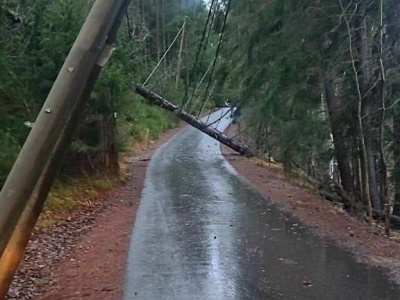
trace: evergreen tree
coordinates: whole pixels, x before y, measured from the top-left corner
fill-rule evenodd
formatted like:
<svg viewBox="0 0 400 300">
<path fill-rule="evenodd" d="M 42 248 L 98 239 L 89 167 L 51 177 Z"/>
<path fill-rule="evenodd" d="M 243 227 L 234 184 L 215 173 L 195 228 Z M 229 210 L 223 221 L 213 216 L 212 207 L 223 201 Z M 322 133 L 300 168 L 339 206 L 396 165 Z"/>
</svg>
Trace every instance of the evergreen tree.
<svg viewBox="0 0 400 300">
<path fill-rule="evenodd" d="M 167 88 L 175 84 L 179 44 L 174 45 L 162 66 L 148 84 L 165 92 L 169 90 L 178 98 L 182 98 L 186 87 L 186 74 L 190 68 L 199 39 L 199 32 L 206 12 L 201 1 L 172 1 L 158 0 L 146 1 L 138 0 L 132 2 L 119 34 L 116 46 L 117 50 L 104 70 L 94 91 L 64 165 L 63 171 L 73 175 L 82 169 L 113 172 L 118 170 L 118 152 L 129 148 L 130 144 L 146 137 L 153 138 L 176 123 L 174 118 L 149 105 L 134 93 L 134 83 L 140 83 L 145 80 L 182 25 L 186 15 L 188 27 L 184 49 L 186 62 L 181 69 L 179 88 L 176 90 Z M 0 186 L 5 179 L 21 146 L 29 133 L 29 124 L 33 123 L 80 29 L 93 1 L 75 0 L 50 1 L 45 0 L 28 0 L 24 1 L 3 1 L 0 13 L 0 65 L 4 71 L 0 76 L 0 143 Z"/>
<path fill-rule="evenodd" d="M 397 65 L 390 62 L 398 57 L 397 43 L 398 31 L 396 19 L 399 9 L 395 1 L 349 1 L 345 0 L 265 1 L 255 1 L 248 2 L 234 1 L 229 29 L 226 34 L 223 61 L 219 70 L 220 94 L 240 103 L 241 121 L 247 128 L 247 138 L 255 141 L 255 145 L 261 153 L 268 153 L 272 148 L 284 164 L 286 172 L 290 173 L 294 165 L 325 182 L 344 198 L 348 206 L 355 208 L 360 203 L 381 211 L 389 196 L 399 187 L 394 177 L 388 177 L 392 170 L 399 176 L 398 124 L 396 95 L 397 91 Z M 398 214 L 400 194 L 396 192 L 396 210 Z M 336 166 L 332 175 L 329 171 L 333 161 Z"/>
</svg>

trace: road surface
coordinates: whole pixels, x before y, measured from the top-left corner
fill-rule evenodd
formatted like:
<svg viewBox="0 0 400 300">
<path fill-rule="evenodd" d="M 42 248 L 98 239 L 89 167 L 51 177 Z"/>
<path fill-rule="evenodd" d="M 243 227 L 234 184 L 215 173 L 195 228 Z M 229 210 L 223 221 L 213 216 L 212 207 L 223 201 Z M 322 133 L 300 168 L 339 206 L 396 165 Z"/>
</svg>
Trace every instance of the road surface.
<svg viewBox="0 0 400 300">
<path fill-rule="evenodd" d="M 400 291 L 398 287 L 389 283 L 381 271 L 355 262 L 351 255 L 342 250 L 325 243 L 295 219 L 280 212 L 268 198 L 239 176 L 223 157 L 217 142 L 193 128 L 188 128 L 176 136 L 156 153 L 149 165 L 146 181 L 131 240 L 128 268 L 124 291 L 124 300 L 138 299 L 153 300 L 200 300 L 316 299 L 400 299 Z M 221 131 L 230 123 L 225 117 L 218 126 Z M 218 118 L 222 112 L 215 112 L 210 119 Z"/>
</svg>

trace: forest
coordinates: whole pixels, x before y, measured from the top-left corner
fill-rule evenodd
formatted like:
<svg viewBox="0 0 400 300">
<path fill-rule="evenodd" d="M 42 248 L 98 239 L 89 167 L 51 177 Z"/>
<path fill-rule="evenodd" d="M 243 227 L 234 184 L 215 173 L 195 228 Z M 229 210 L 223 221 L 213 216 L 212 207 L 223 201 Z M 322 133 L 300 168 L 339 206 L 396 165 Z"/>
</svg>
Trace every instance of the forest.
<svg viewBox="0 0 400 300">
<path fill-rule="evenodd" d="M 282 162 L 287 174 L 295 172 L 318 182 L 318 186 L 339 197 L 348 209 L 358 212 L 368 212 L 369 218 L 387 208 L 395 215 L 400 215 L 400 126 L 398 81 L 399 77 L 399 21 L 400 7 L 398 1 L 349 1 L 345 0 L 257 1 L 234 1 L 229 26 L 225 35 L 223 54 L 218 73 L 217 92 L 238 104 L 240 117 L 246 128 L 244 136 L 263 156 L 272 156 Z"/>
<path fill-rule="evenodd" d="M 149 82 L 149 86 L 164 92 L 171 86 L 170 93 L 177 98 L 183 98 L 189 65 L 194 55 L 189 49 L 197 47 L 199 22 L 203 22 L 205 12 L 204 5 L 199 1 L 139 1 L 131 3 L 120 30 L 113 57 L 102 73 L 82 116 L 73 141 L 70 146 L 53 191 L 47 204 L 48 208 L 70 208 L 76 204 L 72 199 L 75 193 L 86 194 L 82 199 L 90 199 L 93 193 L 86 190 L 108 187 L 119 181 L 121 157 L 132 152 L 136 145 L 142 141 L 152 141 L 161 133 L 177 124 L 177 119 L 150 105 L 134 92 L 135 84 L 143 82 L 156 65 L 184 22 L 187 28 L 184 43 L 181 49 L 178 43 L 172 48 L 163 63 Z M 2 186 L 27 136 L 34 125 L 35 119 L 94 1 L 78 0 L 68 0 L 56 1 L 46 0 L 8 1 L 1 1 L 0 28 L 0 64 L 4 71 L 0 80 L 0 145 L 0 186 Z M 181 53 L 178 72 L 178 52 Z M 71 186 L 80 187 L 75 191 L 70 189 Z"/>
<path fill-rule="evenodd" d="M 112 177 L 119 173 L 119 157 L 132 149 L 134 144 L 144 139 L 153 139 L 177 122 L 174 117 L 150 105 L 133 91 L 135 84 L 146 80 L 158 61 L 160 65 L 147 86 L 178 104 L 182 103 L 187 111 L 196 114 L 208 107 L 227 101 L 237 108 L 234 118 L 240 129 L 239 138 L 264 158 L 272 158 L 282 163 L 287 176 L 304 176 L 314 183 L 331 199 L 342 201 L 347 209 L 359 213 L 367 212 L 369 219 L 375 214 L 381 215 L 384 210 L 400 216 L 400 119 L 398 79 L 399 40 L 400 26 L 398 21 L 400 5 L 392 0 L 352 1 L 348 0 L 222 1 L 137 1 L 131 4 L 120 31 L 115 54 L 99 80 L 88 104 L 59 176 L 61 183 L 75 177 L 108 174 Z M 2 69 L 0 84 L 1 118 L 0 183 L 4 181 L 67 54 L 93 1 L 3 0 L 1 4 L 0 64 Z M 177 33 L 185 29 L 175 44 L 171 44 Z"/>
</svg>

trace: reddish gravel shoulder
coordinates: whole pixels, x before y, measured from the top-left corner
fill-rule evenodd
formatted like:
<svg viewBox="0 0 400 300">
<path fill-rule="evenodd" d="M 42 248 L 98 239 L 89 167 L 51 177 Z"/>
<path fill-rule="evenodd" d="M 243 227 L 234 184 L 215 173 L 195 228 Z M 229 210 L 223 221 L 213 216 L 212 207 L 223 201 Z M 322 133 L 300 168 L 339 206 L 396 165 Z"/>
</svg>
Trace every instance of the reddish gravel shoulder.
<svg viewBox="0 0 400 300">
<path fill-rule="evenodd" d="M 114 190 L 107 196 L 107 200 L 114 203 L 112 208 L 105 211 L 96 221 L 96 226 L 84 236 L 81 237 L 71 254 L 69 259 L 65 260 L 56 266 L 54 273 L 56 277 L 56 282 L 48 293 L 37 298 L 41 300 L 71 299 L 116 300 L 122 299 L 123 285 L 125 276 L 127 257 L 129 249 L 130 236 L 133 226 L 144 182 L 149 160 L 156 150 L 182 129 L 184 124 L 165 133 L 152 145 L 148 148 L 142 148 L 137 155 L 129 160 L 130 173 L 128 181 L 124 187 Z"/>
<path fill-rule="evenodd" d="M 256 159 L 248 159 L 237 155 L 230 149 L 223 145 L 222 150 L 225 156 L 234 168 L 258 188 L 269 196 L 273 202 L 279 205 L 281 209 L 292 214 L 314 229 L 315 233 L 343 248 L 353 253 L 355 258 L 359 261 L 385 269 L 389 275 L 390 279 L 400 284 L 400 234 L 396 231 L 391 238 L 385 237 L 382 227 L 376 225 L 372 226 L 345 211 L 341 207 L 321 198 L 316 192 L 290 183 L 283 175 L 280 169 Z M 231 126 L 226 133 L 229 137 L 235 135 L 235 129 Z"/>
<path fill-rule="evenodd" d="M 177 127 L 166 132 L 156 141 L 148 146 L 141 145 L 135 156 L 129 159 L 129 171 L 128 178 L 124 186 L 112 190 L 102 195 L 91 205 L 85 208 L 52 226 L 35 231 L 27 249 L 24 260 L 10 290 L 9 299 L 23 300 L 27 299 L 46 300 L 72 299 L 105 300 L 121 300 L 131 231 L 133 227 L 148 164 L 151 157 L 156 151 L 160 147 L 186 126 L 182 124 Z"/>
</svg>

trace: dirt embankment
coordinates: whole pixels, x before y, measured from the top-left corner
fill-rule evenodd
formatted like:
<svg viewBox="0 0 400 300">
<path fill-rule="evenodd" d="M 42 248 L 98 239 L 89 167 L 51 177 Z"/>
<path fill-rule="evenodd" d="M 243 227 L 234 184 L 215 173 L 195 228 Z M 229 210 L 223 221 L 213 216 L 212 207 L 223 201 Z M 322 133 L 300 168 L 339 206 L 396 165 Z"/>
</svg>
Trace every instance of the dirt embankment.
<svg viewBox="0 0 400 300">
<path fill-rule="evenodd" d="M 317 234 L 352 252 L 357 260 L 370 265 L 385 268 L 391 280 L 400 284 L 400 236 L 399 232 L 393 232 L 391 238 L 385 237 L 383 227 L 377 225 L 371 226 L 366 222 L 351 215 L 340 207 L 322 198 L 315 192 L 291 183 L 285 178 L 281 169 L 257 159 L 248 159 L 237 155 L 230 149 L 223 145 L 222 150 L 225 156 L 235 169 L 266 194 L 285 211 L 292 214 L 314 229 Z M 226 133 L 229 137 L 235 135 L 235 129 L 231 126 Z"/>
<path fill-rule="evenodd" d="M 177 127 L 164 133 L 157 141 L 141 145 L 136 155 L 128 160 L 129 168 L 128 178 L 124 186 L 112 190 L 103 194 L 90 205 L 49 227 L 35 231 L 27 249 L 24 260 L 10 290 L 9 299 L 23 300 L 27 299 L 46 300 L 73 299 L 113 300 L 122 299 L 122 294 L 130 237 L 137 210 L 149 160 L 156 150 L 186 126 L 182 124 Z"/>
</svg>

